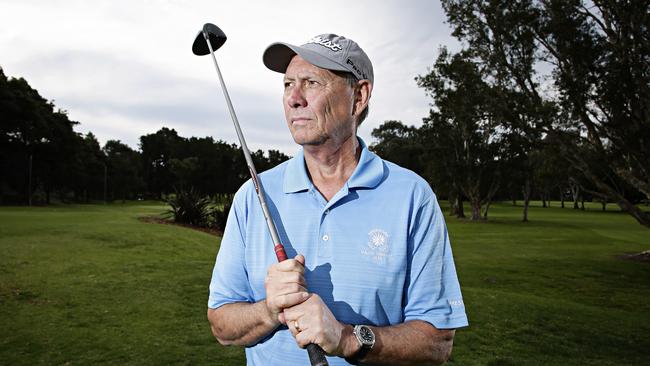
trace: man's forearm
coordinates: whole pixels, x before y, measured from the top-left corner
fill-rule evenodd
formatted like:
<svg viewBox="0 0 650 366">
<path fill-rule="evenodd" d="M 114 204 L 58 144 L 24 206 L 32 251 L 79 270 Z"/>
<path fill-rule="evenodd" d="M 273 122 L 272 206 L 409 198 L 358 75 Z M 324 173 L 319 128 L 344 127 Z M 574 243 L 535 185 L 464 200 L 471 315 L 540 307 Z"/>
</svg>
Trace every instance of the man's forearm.
<svg viewBox="0 0 650 366">
<path fill-rule="evenodd" d="M 383 327 L 372 327 L 376 340 L 375 346 L 362 360 L 363 364 L 376 365 L 440 365 L 447 360 L 452 350 L 454 330 L 439 330 L 428 323 L 423 321 L 411 321 L 399 325 Z"/>
<path fill-rule="evenodd" d="M 219 342 L 224 345 L 249 345 L 254 343 L 268 334 L 281 324 L 269 313 L 264 300 L 256 303 L 241 302 L 224 305 L 216 309 L 208 309 L 208 319 L 211 325 L 212 333 Z"/>
</svg>

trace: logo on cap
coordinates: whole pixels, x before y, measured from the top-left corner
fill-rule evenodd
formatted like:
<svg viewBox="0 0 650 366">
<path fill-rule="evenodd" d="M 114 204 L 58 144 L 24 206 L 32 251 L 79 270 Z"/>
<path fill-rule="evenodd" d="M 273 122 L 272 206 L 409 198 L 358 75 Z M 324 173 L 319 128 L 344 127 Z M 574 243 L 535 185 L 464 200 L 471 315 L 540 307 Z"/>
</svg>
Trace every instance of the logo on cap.
<svg viewBox="0 0 650 366">
<path fill-rule="evenodd" d="M 311 43 L 320 45 L 330 49 L 331 50 L 335 52 L 342 50 L 342 47 L 338 44 L 328 39 L 317 36 L 308 41 L 307 44 Z"/>
<path fill-rule="evenodd" d="M 362 71 L 354 64 L 350 58 L 348 58 L 346 62 L 347 64 L 351 65 L 351 66 L 356 73 L 360 76 L 360 79 L 367 79 L 367 78 L 366 74 Z"/>
</svg>

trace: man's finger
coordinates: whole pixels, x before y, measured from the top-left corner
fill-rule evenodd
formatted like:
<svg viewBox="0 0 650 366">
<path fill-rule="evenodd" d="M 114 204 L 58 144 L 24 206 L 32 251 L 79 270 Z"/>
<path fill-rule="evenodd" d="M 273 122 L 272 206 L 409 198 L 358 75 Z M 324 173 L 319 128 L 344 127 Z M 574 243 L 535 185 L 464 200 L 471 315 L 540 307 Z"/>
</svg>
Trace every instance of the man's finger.
<svg viewBox="0 0 650 366">
<path fill-rule="evenodd" d="M 296 272 L 290 271 L 292 272 L 273 272 L 269 273 L 265 279 L 265 287 L 268 289 L 271 285 L 274 289 L 284 287 L 289 284 L 295 284 L 306 288 L 306 282 L 302 273 Z"/>
<path fill-rule="evenodd" d="M 294 259 L 297 261 L 304 267 L 305 263 L 305 258 L 302 254 L 298 254 Z"/>
<path fill-rule="evenodd" d="M 304 258 L 300 255 L 297 257 L 302 257 L 302 262 L 296 259 L 288 259 L 278 263 L 271 266 L 270 271 L 274 270 L 283 271 L 289 271 L 304 272 Z"/>
<path fill-rule="evenodd" d="M 304 348 L 310 344 L 318 344 L 322 349 L 322 345 L 319 344 L 320 338 L 318 335 L 319 333 L 317 329 L 307 329 L 300 332 L 297 332 L 294 336 L 297 344 L 300 348 Z"/>
<path fill-rule="evenodd" d="M 292 282 L 286 283 L 276 285 L 270 288 L 267 292 L 270 295 L 275 296 L 279 296 L 298 293 L 307 293 L 307 288 L 299 283 Z"/>
<path fill-rule="evenodd" d="M 275 297 L 273 303 L 279 308 L 288 308 L 304 302 L 310 295 L 306 292 L 300 292 L 298 293 L 292 293 L 284 295 L 280 295 Z"/>
</svg>

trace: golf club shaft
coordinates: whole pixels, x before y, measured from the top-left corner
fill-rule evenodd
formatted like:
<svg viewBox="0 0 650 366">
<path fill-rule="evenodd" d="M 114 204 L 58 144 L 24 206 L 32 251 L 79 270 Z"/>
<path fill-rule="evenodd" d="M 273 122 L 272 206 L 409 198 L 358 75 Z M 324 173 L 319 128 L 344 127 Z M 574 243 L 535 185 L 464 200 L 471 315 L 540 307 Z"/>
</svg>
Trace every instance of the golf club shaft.
<svg viewBox="0 0 650 366">
<path fill-rule="evenodd" d="M 263 188 L 258 178 L 251 155 L 246 143 L 239 123 L 233 107 L 219 67 L 207 34 L 204 34 L 208 46 L 210 50 L 210 54 L 214 63 L 222 89 L 241 147 L 256 190 L 257 194 L 274 246 L 277 260 L 281 262 L 287 259 L 287 255 L 281 242 L 275 225 L 269 212 L 265 197 Z"/>
<path fill-rule="evenodd" d="M 217 72 L 224 96 L 226 100 L 237 135 L 244 154 L 259 201 L 274 245 L 274 248 L 278 262 L 286 260 L 287 256 L 283 246 L 280 241 L 276 226 L 268 209 L 262 184 L 258 178 L 250 152 L 247 146 L 233 107 L 213 50 L 209 40 L 209 35 L 204 32 L 204 36 Z M 313 343 L 307 345 L 308 355 L 312 366 L 329 366 L 325 357 L 325 353 L 321 347 Z"/>
</svg>

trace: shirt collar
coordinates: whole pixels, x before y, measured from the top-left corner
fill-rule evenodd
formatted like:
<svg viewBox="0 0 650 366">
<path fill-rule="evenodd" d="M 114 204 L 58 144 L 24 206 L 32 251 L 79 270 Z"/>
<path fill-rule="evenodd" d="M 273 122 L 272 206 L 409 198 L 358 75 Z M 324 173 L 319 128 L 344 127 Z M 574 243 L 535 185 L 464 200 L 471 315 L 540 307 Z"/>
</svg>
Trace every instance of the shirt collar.
<svg viewBox="0 0 650 366">
<path fill-rule="evenodd" d="M 361 138 L 357 137 L 362 149 L 360 158 L 357 166 L 347 183 L 348 188 L 373 188 L 379 184 L 383 178 L 384 174 L 384 168 L 383 161 L 375 154 L 368 149 L 366 144 Z M 303 149 L 300 149 L 295 157 L 290 160 L 285 171 L 284 176 L 283 189 L 284 193 L 292 193 L 307 190 L 312 186 L 312 184 L 307 173 L 304 157 Z"/>
<path fill-rule="evenodd" d="M 284 176 L 283 189 L 284 193 L 293 193 L 301 191 L 308 190 L 311 184 L 305 166 L 303 149 L 301 147 L 296 156 L 289 161 L 285 170 Z"/>
</svg>

